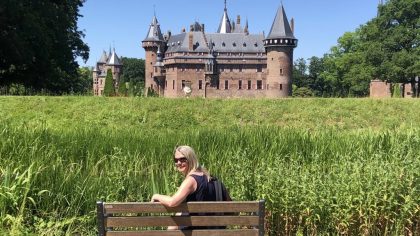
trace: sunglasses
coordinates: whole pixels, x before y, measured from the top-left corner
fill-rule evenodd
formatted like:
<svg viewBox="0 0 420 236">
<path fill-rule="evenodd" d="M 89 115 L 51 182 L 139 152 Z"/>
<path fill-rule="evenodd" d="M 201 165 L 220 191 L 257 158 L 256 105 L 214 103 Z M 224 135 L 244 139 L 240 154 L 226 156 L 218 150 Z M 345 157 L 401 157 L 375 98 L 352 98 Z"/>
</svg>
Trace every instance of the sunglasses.
<svg viewBox="0 0 420 236">
<path fill-rule="evenodd" d="M 178 161 L 182 163 L 183 163 L 187 162 L 187 158 L 186 157 L 183 157 L 179 158 L 173 158 L 175 164 L 179 162 Z"/>
</svg>

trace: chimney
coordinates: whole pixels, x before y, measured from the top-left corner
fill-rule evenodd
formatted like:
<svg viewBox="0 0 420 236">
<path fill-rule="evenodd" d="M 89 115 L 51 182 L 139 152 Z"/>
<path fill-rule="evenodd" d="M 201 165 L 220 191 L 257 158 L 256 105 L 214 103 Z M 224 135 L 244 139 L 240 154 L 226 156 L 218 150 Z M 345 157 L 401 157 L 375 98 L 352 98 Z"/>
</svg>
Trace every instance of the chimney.
<svg viewBox="0 0 420 236">
<path fill-rule="evenodd" d="M 201 24 L 201 30 L 204 34 L 205 30 L 205 25 L 203 24 Z"/>
<path fill-rule="evenodd" d="M 238 25 L 242 24 L 241 23 L 240 15 L 237 15 L 237 20 L 236 24 Z"/>
<path fill-rule="evenodd" d="M 189 47 L 189 51 L 193 51 L 193 34 L 191 31 L 189 34 L 189 45 L 188 43 Z"/>
<path fill-rule="evenodd" d="M 294 18 L 291 18 L 291 24 L 290 22 L 292 32 L 294 35 Z"/>
</svg>

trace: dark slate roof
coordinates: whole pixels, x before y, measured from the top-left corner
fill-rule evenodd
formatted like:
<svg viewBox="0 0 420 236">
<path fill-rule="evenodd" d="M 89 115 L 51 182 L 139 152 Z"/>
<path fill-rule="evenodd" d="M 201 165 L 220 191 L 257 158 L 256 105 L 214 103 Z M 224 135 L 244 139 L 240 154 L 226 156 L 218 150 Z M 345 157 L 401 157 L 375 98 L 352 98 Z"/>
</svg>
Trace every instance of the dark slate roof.
<svg viewBox="0 0 420 236">
<path fill-rule="evenodd" d="M 168 53 L 175 52 L 189 52 L 189 34 L 192 33 L 193 35 L 194 52 L 211 52 L 207 42 L 212 42 L 214 52 L 220 52 L 227 53 L 225 52 L 238 53 L 264 53 L 265 50 L 263 42 L 264 38 L 263 34 L 252 34 L 248 35 L 244 33 L 228 33 L 230 34 L 211 33 L 205 34 L 205 38 L 202 32 L 192 32 L 188 33 L 183 33 L 176 35 L 172 35 L 167 44 L 168 48 L 166 52 Z M 205 41 L 206 37 L 207 41 Z"/>
<path fill-rule="evenodd" d="M 215 34 L 206 34 L 206 36 L 209 41 L 213 41 L 214 47 L 214 51 L 216 52 L 249 53 L 265 53 L 264 43 L 263 45 L 264 36 L 261 34 L 251 34 L 247 35 L 243 33 L 239 33 L 221 34 L 213 33 Z"/>
<path fill-rule="evenodd" d="M 279 7 L 274 21 L 271 28 L 270 32 L 267 37 L 267 39 L 286 38 L 290 38 L 295 39 L 294 35 L 289 24 L 283 5 Z"/>
<path fill-rule="evenodd" d="M 157 16 L 154 16 L 150 25 L 148 33 L 144 41 L 162 41 L 164 40 L 163 36 L 161 32 L 160 25 L 156 17 Z"/>
<path fill-rule="evenodd" d="M 115 49 L 114 49 L 107 63 L 109 65 L 122 65 L 122 64 L 115 51 Z"/>
<path fill-rule="evenodd" d="M 193 51 L 196 52 L 209 52 L 209 49 L 205 40 L 202 32 L 198 32 L 194 31 L 193 32 L 183 33 L 176 35 L 172 35 L 167 44 L 168 48 L 166 52 L 186 52 L 190 51 L 189 48 L 189 33 L 193 34 L 193 43 L 194 47 Z"/>
<path fill-rule="evenodd" d="M 106 52 L 104 51 L 106 50 L 104 50 L 100 59 L 98 62 L 98 63 L 102 63 L 103 64 L 107 63 L 108 59 L 108 56 Z"/>
<path fill-rule="evenodd" d="M 226 7 L 223 15 L 217 32 L 223 34 L 227 33 L 231 33 L 232 29 L 231 28 L 231 23 L 228 16 L 227 11 Z"/>
</svg>

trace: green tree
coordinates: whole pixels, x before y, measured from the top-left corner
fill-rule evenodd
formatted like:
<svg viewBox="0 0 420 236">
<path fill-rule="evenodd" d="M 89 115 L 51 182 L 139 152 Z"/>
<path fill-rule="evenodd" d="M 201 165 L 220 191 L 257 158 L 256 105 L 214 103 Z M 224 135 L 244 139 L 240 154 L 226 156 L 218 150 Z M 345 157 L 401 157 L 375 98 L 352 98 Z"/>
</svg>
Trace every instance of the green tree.
<svg viewBox="0 0 420 236">
<path fill-rule="evenodd" d="M 323 81 L 324 96 L 336 96 L 340 97 L 351 96 L 368 96 L 369 84 L 370 80 L 377 78 L 388 81 L 402 83 L 413 82 L 416 75 L 420 74 L 420 52 L 418 46 L 420 42 L 420 1 L 416 0 L 389 0 L 387 3 L 379 8 L 379 15 L 375 18 L 363 25 L 354 32 L 346 32 L 343 36 L 338 39 L 338 44 L 331 48 L 330 52 L 323 57 L 323 72 L 319 75 Z"/>
<path fill-rule="evenodd" d="M 29 87 L 38 91 L 45 90 L 58 94 L 71 92 L 76 87 L 79 82 L 78 69 L 76 58 L 80 56 L 82 59 L 87 60 L 89 55 L 89 47 L 81 40 L 84 36 L 83 32 L 79 31 L 77 25 L 77 21 L 80 16 L 79 9 L 83 4 L 85 0 L 71 0 L 61 1 L 39 0 L 2 0 L 0 3 L 0 86 L 7 86 L 11 84 L 21 84 L 28 88 Z"/>
<path fill-rule="evenodd" d="M 114 82 L 112 74 L 112 70 L 108 68 L 107 73 L 105 80 L 104 91 L 104 96 L 108 96 L 107 97 L 111 96 L 115 96 L 115 91 Z"/>
<path fill-rule="evenodd" d="M 319 58 L 314 56 L 310 58 L 309 57 L 308 73 L 310 83 L 309 84 L 309 88 L 314 92 L 314 96 L 323 96 L 325 89 L 325 83 L 323 77 L 320 76 L 323 71 L 324 73 L 324 62 L 323 58 Z"/>
<path fill-rule="evenodd" d="M 122 74 L 120 78 L 120 83 L 130 82 L 129 83 L 129 93 L 128 91 L 129 96 L 142 96 L 144 88 L 145 74 L 145 62 L 143 59 L 131 58 L 122 57 L 121 59 L 124 66 L 124 69 Z"/>
<path fill-rule="evenodd" d="M 369 64 L 375 67 L 374 73 L 376 77 L 393 82 L 397 82 L 404 83 L 413 81 L 416 75 L 420 75 L 420 53 L 419 49 L 420 39 L 420 0 L 390 0 L 384 5 L 379 7 L 379 15 L 361 28 L 361 36 L 364 42 L 364 47 L 360 50 L 364 50 L 366 59 Z"/>
<path fill-rule="evenodd" d="M 77 83 L 75 83 L 73 89 L 74 93 L 82 95 L 92 94 L 93 84 L 92 69 L 88 67 L 82 67 L 78 69 L 79 78 L 77 79 Z"/>
<path fill-rule="evenodd" d="M 302 58 L 298 58 L 294 63 L 293 70 L 293 84 L 297 86 L 298 87 L 308 87 L 308 83 L 309 83 L 308 79 L 307 68 L 306 60 Z"/>
</svg>

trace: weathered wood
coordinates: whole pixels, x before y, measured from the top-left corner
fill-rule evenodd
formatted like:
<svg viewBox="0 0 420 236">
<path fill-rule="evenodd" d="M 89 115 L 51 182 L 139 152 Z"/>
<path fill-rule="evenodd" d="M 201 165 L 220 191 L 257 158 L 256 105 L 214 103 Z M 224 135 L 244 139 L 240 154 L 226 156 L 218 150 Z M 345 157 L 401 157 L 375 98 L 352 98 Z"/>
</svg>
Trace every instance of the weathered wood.
<svg viewBox="0 0 420 236">
<path fill-rule="evenodd" d="M 160 226 L 228 226 L 232 225 L 245 226 L 259 226 L 259 216 L 153 216 L 151 217 L 110 217 L 105 219 L 105 227 L 129 227 Z"/>
<path fill-rule="evenodd" d="M 259 202 L 255 201 L 256 202 L 191 202 L 172 208 L 168 208 L 159 203 L 141 203 L 137 202 L 127 203 L 104 203 L 105 214 L 126 213 L 164 213 L 183 212 L 198 213 L 205 212 L 209 213 L 238 212 L 258 212 L 259 208 Z"/>
<path fill-rule="evenodd" d="M 226 236 L 230 235 L 239 236 L 264 236 L 264 229 L 265 203 L 262 199 L 261 201 L 239 202 L 189 202 L 173 208 L 168 208 L 159 203 L 144 203 L 140 202 L 124 203 L 109 203 L 97 202 L 98 231 L 99 235 L 126 236 L 155 236 L 159 235 L 166 236 Z M 235 226 L 236 229 L 210 229 L 178 230 L 159 230 L 168 226 Z M 206 213 L 204 214 L 195 214 L 180 216 L 175 216 L 173 212 L 198 213 Z M 242 229 L 239 229 L 243 226 L 247 226 Z M 229 213 L 227 214 L 218 214 L 220 213 Z M 148 228 L 150 227 L 159 227 L 157 228 Z"/>
<path fill-rule="evenodd" d="M 107 232 L 107 236 L 258 236 L 258 229 L 239 229 L 237 230 L 187 230 L 183 231 L 177 230 L 161 231 L 163 230 L 153 231 L 111 231 Z"/>
<path fill-rule="evenodd" d="M 97 203 L 97 220 L 98 232 L 98 236 L 105 236 L 104 217 L 104 210 L 103 206 L 104 206 L 103 202 L 99 201 Z"/>
</svg>

